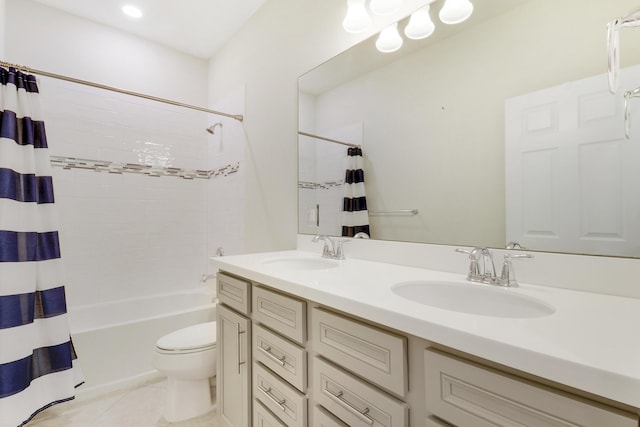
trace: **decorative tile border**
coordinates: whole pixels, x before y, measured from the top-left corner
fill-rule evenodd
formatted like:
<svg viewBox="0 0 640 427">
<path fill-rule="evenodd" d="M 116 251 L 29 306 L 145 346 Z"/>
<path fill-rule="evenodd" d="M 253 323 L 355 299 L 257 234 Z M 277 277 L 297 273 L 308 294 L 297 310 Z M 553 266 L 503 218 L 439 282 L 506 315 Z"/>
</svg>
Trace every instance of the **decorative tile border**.
<svg viewBox="0 0 640 427">
<path fill-rule="evenodd" d="M 51 164 L 55 167 L 61 167 L 66 170 L 77 169 L 93 170 L 97 172 L 106 172 L 116 174 L 131 173 L 148 175 L 153 177 L 168 176 L 177 177 L 185 179 L 209 179 L 221 176 L 227 176 L 238 171 L 240 167 L 240 162 L 220 168 L 212 170 L 199 170 L 170 167 L 155 166 L 135 163 L 122 163 L 107 161 L 75 158 L 71 157 L 51 156 Z"/>
<path fill-rule="evenodd" d="M 298 187 L 302 189 L 328 189 L 342 186 L 345 182 L 341 180 L 342 181 L 330 181 L 321 183 L 302 181 L 298 181 Z"/>
</svg>

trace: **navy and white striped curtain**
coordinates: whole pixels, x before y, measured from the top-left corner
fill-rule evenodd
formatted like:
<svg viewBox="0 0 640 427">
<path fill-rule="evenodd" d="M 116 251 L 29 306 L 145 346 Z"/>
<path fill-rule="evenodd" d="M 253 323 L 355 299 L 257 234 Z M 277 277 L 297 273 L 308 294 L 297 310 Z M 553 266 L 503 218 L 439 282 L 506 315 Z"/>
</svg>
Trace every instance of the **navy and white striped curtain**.
<svg viewBox="0 0 640 427">
<path fill-rule="evenodd" d="M 0 68 L 0 360 L 0 427 L 14 427 L 23 425 L 41 410 L 74 397 L 74 388 L 82 382 L 70 336 L 62 274 L 58 234 L 54 216 L 54 198 L 50 163 L 44 126 L 39 107 L 39 95 L 35 76 L 25 74 L 12 68 Z"/>
<path fill-rule="evenodd" d="M 363 165 L 362 149 L 358 147 L 349 147 L 347 153 L 347 163 L 344 187 L 344 191 L 342 221 L 342 236 L 352 237 L 359 233 L 365 233 L 370 237 L 369 219 L 366 200 Z"/>
</svg>

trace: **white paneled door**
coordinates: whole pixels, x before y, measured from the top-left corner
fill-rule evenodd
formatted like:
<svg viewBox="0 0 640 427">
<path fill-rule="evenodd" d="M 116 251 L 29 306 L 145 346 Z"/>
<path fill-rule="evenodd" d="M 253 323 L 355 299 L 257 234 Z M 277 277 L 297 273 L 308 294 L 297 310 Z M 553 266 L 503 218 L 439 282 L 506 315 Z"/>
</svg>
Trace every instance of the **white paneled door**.
<svg viewBox="0 0 640 427">
<path fill-rule="evenodd" d="M 505 104 L 506 228 L 507 242 L 515 241 L 526 248 L 548 251 L 621 256 L 640 256 L 640 99 L 631 99 L 631 125 L 630 138 L 626 140 L 624 130 L 624 92 L 640 86 L 640 65 L 621 70 L 619 91 L 613 96 L 609 93 L 605 74 L 534 92 L 507 100 Z"/>
</svg>

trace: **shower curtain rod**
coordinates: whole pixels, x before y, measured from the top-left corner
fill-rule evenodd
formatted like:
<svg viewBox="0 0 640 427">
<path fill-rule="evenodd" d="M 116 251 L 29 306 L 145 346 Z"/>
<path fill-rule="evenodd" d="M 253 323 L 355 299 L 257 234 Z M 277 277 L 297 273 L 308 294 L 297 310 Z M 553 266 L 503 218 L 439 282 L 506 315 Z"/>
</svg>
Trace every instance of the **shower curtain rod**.
<svg viewBox="0 0 640 427">
<path fill-rule="evenodd" d="M 15 68 L 28 73 L 48 77 L 92 87 L 98 88 L 124 94 L 146 99 L 172 105 L 200 111 L 230 118 L 243 122 L 244 115 L 233 114 L 222 112 L 171 100 L 122 89 L 115 87 L 76 78 L 23 66 L 2 61 L 0 61 L 0 66 Z"/>
<path fill-rule="evenodd" d="M 312 134 L 300 131 L 297 134 L 310 137 L 322 140 L 339 144 L 347 146 L 352 147 L 360 148 L 360 145 L 344 142 Z"/>
</svg>

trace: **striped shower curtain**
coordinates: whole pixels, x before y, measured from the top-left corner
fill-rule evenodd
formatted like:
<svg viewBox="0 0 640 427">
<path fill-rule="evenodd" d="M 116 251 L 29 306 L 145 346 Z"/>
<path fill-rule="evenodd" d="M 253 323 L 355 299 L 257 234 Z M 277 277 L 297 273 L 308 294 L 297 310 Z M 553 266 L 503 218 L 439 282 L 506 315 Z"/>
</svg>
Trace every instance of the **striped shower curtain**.
<svg viewBox="0 0 640 427">
<path fill-rule="evenodd" d="M 366 200 L 364 178 L 362 150 L 358 147 L 349 147 L 347 153 L 347 163 L 344 187 L 344 191 L 342 221 L 342 236 L 352 237 L 359 233 L 364 233 L 370 237 L 369 219 Z"/>
<path fill-rule="evenodd" d="M 44 126 L 39 107 L 39 95 L 35 77 L 10 68 L 0 68 L 0 395 L 0 427 L 14 427 L 23 425 L 40 411 L 54 404 L 73 399 L 75 387 L 82 382 L 79 371 L 75 366 L 76 358 L 70 337 L 61 267 L 59 243 L 54 216 L 54 199 L 50 164 Z"/>
</svg>

